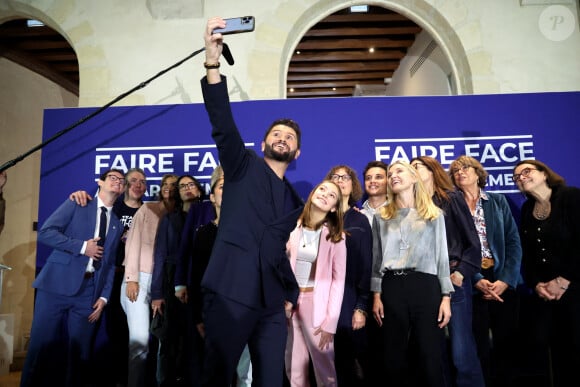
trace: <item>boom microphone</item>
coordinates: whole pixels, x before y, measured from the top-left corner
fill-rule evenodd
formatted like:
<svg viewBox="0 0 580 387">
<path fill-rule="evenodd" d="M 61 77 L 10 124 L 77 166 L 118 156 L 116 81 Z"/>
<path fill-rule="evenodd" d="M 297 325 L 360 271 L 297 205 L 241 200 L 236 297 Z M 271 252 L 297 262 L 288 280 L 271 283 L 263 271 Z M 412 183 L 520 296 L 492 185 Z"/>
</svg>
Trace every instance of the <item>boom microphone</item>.
<svg viewBox="0 0 580 387">
<path fill-rule="evenodd" d="M 226 43 L 222 43 L 223 48 L 222 51 L 222 55 L 230 66 L 234 65 L 234 59 L 228 45 Z"/>
</svg>

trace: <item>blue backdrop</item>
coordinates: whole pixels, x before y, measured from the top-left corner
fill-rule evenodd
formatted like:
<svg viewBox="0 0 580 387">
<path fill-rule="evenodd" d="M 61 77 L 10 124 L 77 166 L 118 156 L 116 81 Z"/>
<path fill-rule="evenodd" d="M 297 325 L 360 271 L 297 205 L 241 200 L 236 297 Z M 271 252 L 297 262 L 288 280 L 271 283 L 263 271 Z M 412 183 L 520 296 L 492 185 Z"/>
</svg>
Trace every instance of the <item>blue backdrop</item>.
<svg viewBox="0 0 580 387">
<path fill-rule="evenodd" d="M 233 103 L 234 116 L 247 146 L 260 153 L 260 146 L 265 130 L 274 119 L 288 117 L 298 121 L 303 131 L 301 156 L 289 169 L 287 176 L 305 199 L 314 184 L 320 181 L 331 167 L 338 164 L 349 164 L 360 173 L 369 160 L 382 160 L 389 163 L 397 159 L 409 159 L 417 155 L 429 155 L 439 159 L 445 168 L 459 155 L 466 154 L 480 160 L 490 174 L 487 190 L 506 194 L 518 219 L 517 209 L 523 200 L 510 177 L 515 163 L 522 159 L 536 158 L 545 162 L 567 179 L 569 185 L 580 186 L 580 176 L 574 156 L 580 149 L 580 92 L 520 94 L 432 97 L 390 97 L 256 101 Z M 211 128 L 203 104 L 153 106 L 112 107 L 48 145 L 42 150 L 39 214 L 39 226 L 74 190 L 85 189 L 92 193 L 96 190 L 96 179 L 106 169 L 140 167 L 147 173 L 149 184 L 147 196 L 152 199 L 158 191 L 161 177 L 164 173 L 192 174 L 208 187 L 211 172 L 218 162 L 216 149 L 210 135 Z M 46 139 L 96 110 L 95 108 L 45 110 L 43 138 Z M 48 253 L 46 248 L 39 244 L 37 266 L 42 266 Z"/>
</svg>

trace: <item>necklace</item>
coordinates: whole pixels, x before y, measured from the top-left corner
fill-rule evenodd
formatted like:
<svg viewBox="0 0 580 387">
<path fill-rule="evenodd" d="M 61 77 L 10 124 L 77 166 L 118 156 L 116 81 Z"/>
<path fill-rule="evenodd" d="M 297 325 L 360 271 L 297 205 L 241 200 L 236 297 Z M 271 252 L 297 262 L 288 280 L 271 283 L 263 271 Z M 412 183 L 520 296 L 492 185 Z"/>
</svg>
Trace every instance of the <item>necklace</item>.
<svg viewBox="0 0 580 387">
<path fill-rule="evenodd" d="M 319 238 L 321 229 L 315 230 L 307 230 L 303 228 L 301 237 L 302 241 L 302 247 L 304 248 L 307 246 L 312 246 L 319 243 L 318 242 Z"/>
<path fill-rule="evenodd" d="M 412 221 L 410 218 L 410 209 L 406 208 L 404 209 L 399 209 L 399 212 L 401 212 L 402 217 L 400 221 L 399 229 L 400 239 L 400 243 L 399 250 L 406 250 L 410 248 L 410 244 L 408 240 L 412 229 Z"/>
<path fill-rule="evenodd" d="M 544 206 L 540 205 L 539 202 L 536 202 L 533 212 L 534 217 L 539 220 L 543 220 L 547 218 L 550 214 L 551 208 L 550 202 L 548 202 L 548 204 Z"/>
</svg>

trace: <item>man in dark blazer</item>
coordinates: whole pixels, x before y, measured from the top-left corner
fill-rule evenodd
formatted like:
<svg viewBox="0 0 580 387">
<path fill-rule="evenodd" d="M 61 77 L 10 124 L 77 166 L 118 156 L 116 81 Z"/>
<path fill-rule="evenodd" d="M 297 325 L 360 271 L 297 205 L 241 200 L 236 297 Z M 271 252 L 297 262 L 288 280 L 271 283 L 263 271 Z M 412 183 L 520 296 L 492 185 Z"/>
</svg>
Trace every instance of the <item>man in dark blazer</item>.
<svg viewBox="0 0 580 387">
<path fill-rule="evenodd" d="M 263 159 L 246 148 L 233 119 L 228 96 L 226 78 L 220 75 L 218 61 L 222 51 L 222 35 L 212 33 L 213 29 L 226 26 L 222 18 L 209 19 L 205 32 L 206 62 L 207 76 L 201 80 L 205 106 L 212 124 L 212 136 L 216 142 L 225 177 L 222 210 L 217 238 L 202 283 L 204 290 L 205 360 L 202 384 L 206 386 L 229 386 L 244 346 L 248 344 L 250 351 L 254 386 L 276 387 L 282 385 L 287 328 L 285 306 L 295 305 L 298 295 L 298 287 L 285 252 L 285 245 L 302 209 L 302 200 L 284 177 L 287 167 L 300 153 L 300 128 L 294 121 L 286 119 L 275 121 L 268 130 L 262 143 Z"/>
<path fill-rule="evenodd" d="M 115 256 L 123 227 L 112 211 L 113 204 L 124 189 L 125 181 L 123 171 L 112 169 L 102 174 L 98 182 L 99 189 L 97 200 L 93 200 L 83 207 L 68 199 L 46 220 L 38 234 L 38 241 L 54 248 L 33 284 L 36 289 L 35 307 L 29 347 L 21 378 L 21 386 L 82 386 L 98 373 L 106 370 L 90 370 L 89 363 L 91 344 L 96 322 L 111 295 L 114 272 Z"/>
</svg>

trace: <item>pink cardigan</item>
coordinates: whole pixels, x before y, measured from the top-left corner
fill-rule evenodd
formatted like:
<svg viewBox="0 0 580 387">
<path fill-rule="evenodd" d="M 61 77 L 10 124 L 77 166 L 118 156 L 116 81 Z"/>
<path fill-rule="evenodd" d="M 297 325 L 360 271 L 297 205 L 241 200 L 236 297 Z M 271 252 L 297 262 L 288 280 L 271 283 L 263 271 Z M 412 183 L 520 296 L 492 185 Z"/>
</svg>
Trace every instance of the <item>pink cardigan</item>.
<svg viewBox="0 0 580 387">
<path fill-rule="evenodd" d="M 320 238 L 320 241 L 316 263 L 316 269 L 314 281 L 313 300 L 313 319 L 312 323 L 313 329 L 320 326 L 324 331 L 335 334 L 340 313 L 344 291 L 344 286 L 346 271 L 346 251 L 345 236 L 339 243 L 334 243 L 326 239 L 329 232 L 327 227 L 323 226 Z M 287 252 L 293 271 L 295 271 L 298 250 L 302 233 L 302 226 L 299 224 L 290 235 L 289 241 L 287 243 Z"/>
<path fill-rule="evenodd" d="M 156 234 L 160 220 L 167 212 L 162 202 L 148 202 L 143 204 L 135 214 L 132 221 L 131 228 L 129 229 L 125 248 L 125 258 L 123 264 L 125 268 L 124 282 L 139 282 L 139 272 L 152 273 L 153 269 L 153 260 Z"/>
</svg>

